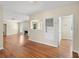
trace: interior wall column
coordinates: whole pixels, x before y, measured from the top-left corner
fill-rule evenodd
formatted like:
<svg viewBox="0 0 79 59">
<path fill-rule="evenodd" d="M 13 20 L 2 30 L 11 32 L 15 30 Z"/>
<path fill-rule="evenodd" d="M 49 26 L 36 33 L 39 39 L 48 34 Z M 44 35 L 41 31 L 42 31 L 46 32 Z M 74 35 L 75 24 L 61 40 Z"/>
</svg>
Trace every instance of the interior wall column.
<svg viewBox="0 0 79 59">
<path fill-rule="evenodd" d="M 18 22 L 18 35 L 20 32 L 20 22 Z"/>
</svg>

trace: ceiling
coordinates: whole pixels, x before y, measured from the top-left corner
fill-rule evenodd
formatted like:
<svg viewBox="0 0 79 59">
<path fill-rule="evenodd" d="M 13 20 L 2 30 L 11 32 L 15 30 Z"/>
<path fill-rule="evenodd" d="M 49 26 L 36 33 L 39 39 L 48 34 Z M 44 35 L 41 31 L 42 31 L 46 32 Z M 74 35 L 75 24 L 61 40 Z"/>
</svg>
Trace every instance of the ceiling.
<svg viewBox="0 0 79 59">
<path fill-rule="evenodd" d="M 0 5 L 2 5 L 3 6 L 5 10 L 12 11 L 10 12 L 16 13 L 28 15 L 31 15 L 38 12 L 43 11 L 48 9 L 53 8 L 53 9 L 57 7 L 71 4 L 79 3 L 79 2 L 77 2 L 73 1 L 75 2 L 70 2 L 64 1 L 66 2 L 62 1 L 40 1 L 36 2 L 30 1 L 2 1 L 4 2 L 0 1 Z"/>
</svg>

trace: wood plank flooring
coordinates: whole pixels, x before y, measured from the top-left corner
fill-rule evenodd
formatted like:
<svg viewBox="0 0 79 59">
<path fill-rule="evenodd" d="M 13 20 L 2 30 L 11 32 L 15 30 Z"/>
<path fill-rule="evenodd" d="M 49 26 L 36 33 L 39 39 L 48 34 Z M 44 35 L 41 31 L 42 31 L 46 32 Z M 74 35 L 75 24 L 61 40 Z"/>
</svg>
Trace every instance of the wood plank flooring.
<svg viewBox="0 0 79 59">
<path fill-rule="evenodd" d="M 71 42 L 70 40 L 62 40 L 61 43 L 60 47 L 58 48 L 53 47 L 46 45 L 38 43 L 28 40 L 25 36 L 21 35 L 14 35 L 10 36 L 4 37 L 4 50 L 1 50 L 0 53 L 0 58 L 63 58 L 61 57 L 67 58 L 71 58 L 72 57 Z"/>
</svg>

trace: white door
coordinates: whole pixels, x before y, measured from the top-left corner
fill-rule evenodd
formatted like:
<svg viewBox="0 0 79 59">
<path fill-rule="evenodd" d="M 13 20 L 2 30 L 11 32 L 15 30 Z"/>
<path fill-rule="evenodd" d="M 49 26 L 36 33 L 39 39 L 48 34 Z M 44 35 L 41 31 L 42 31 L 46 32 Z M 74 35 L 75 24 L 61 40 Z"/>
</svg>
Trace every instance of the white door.
<svg viewBox="0 0 79 59">
<path fill-rule="evenodd" d="M 72 38 L 73 32 L 73 26 L 72 22 L 73 24 L 73 19 L 72 15 L 68 16 L 64 16 L 60 18 L 62 18 L 62 22 L 61 25 L 62 23 L 61 29 L 62 27 L 61 31 L 62 29 L 62 39 L 74 39 Z"/>
</svg>

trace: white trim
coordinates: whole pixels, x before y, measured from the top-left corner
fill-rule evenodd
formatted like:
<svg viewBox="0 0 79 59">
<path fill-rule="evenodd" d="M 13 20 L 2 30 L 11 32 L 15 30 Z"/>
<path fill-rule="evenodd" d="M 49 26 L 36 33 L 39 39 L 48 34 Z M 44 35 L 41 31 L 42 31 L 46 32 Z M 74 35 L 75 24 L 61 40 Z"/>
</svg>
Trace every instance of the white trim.
<svg viewBox="0 0 79 59">
<path fill-rule="evenodd" d="M 5 48 L 1 47 L 0 50 L 3 50 Z"/>
<path fill-rule="evenodd" d="M 34 40 L 28 39 L 31 41 L 37 42 L 38 43 L 43 44 L 54 47 L 59 47 L 57 45 L 53 44 L 46 43 Z"/>
</svg>

